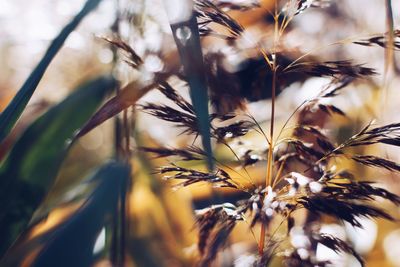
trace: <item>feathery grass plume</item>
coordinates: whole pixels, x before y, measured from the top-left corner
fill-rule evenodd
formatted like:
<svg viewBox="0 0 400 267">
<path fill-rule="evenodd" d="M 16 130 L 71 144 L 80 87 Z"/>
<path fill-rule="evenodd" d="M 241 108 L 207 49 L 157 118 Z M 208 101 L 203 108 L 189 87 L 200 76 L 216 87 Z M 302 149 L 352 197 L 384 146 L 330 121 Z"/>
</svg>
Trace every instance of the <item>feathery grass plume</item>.
<svg viewBox="0 0 400 267">
<path fill-rule="evenodd" d="M 180 95 L 167 82 L 161 83 L 159 88 L 162 93 L 182 110 L 179 110 L 170 106 L 162 104 L 149 103 L 139 106 L 142 111 L 148 114 L 156 117 L 162 120 L 175 123 L 175 127 L 183 128 L 182 134 L 194 134 L 197 136 L 199 133 L 197 123 L 197 119 L 192 105 Z M 222 143 L 225 138 L 233 138 L 246 135 L 250 130 L 254 128 L 255 124 L 251 121 L 242 119 L 225 126 L 219 126 L 219 127 L 211 125 L 211 137 Z M 236 115 L 228 114 L 220 115 L 215 113 L 211 113 L 209 118 L 210 122 L 217 120 L 222 122 L 226 122 L 236 117 Z"/>
<path fill-rule="evenodd" d="M 312 169 L 320 178 L 316 180 L 311 176 L 291 170 L 287 175 L 275 178 L 273 187 L 264 188 L 260 187 L 250 192 L 249 198 L 237 202 L 231 210 L 235 216 L 250 216 L 250 226 L 253 227 L 257 224 L 270 225 L 272 221 L 278 220 L 287 221 L 288 231 L 294 227 L 294 220 L 291 215 L 294 211 L 305 208 L 317 216 L 330 216 L 340 221 L 346 221 L 357 227 L 361 227 L 359 217 L 380 217 L 390 220 L 394 220 L 392 216 L 380 208 L 372 205 L 376 197 L 386 199 L 395 204 L 400 205 L 400 198 L 394 194 L 382 188 L 376 187 L 368 182 L 356 182 L 352 174 L 344 170 L 333 174 L 327 167 L 328 162 L 333 158 L 345 154 L 345 148 L 353 146 L 366 145 L 377 143 L 398 143 L 387 141 L 392 139 L 396 140 L 399 124 L 395 123 L 380 127 L 373 128 L 369 125 L 340 145 L 336 146 L 319 126 L 311 125 L 297 125 L 294 130 L 296 138 L 290 138 L 283 141 L 287 146 L 283 153 L 276 152 L 274 161 L 283 165 L 293 159 Z M 227 236 L 232 230 L 237 222 L 226 215 L 220 206 L 217 210 L 214 206 L 199 221 L 200 229 L 199 248 L 203 256 L 201 262 L 205 267 L 215 258 L 217 253 L 225 243 Z M 191 185 L 201 182 L 211 183 L 215 188 L 228 187 L 235 190 L 243 190 L 242 186 L 232 179 L 224 170 L 220 169 L 212 173 L 181 167 L 174 164 L 159 168 L 157 172 L 163 174 L 170 174 L 164 179 L 184 180 L 173 187 L 178 188 Z M 175 122 L 177 126 L 185 128 L 187 132 L 196 133 L 195 126 L 195 118 L 191 105 L 183 98 L 168 84 L 164 84 L 160 90 L 183 111 L 162 105 L 146 104 L 150 113 L 168 121 Z M 235 139 L 243 135 L 256 126 L 255 122 L 240 120 L 226 126 L 212 127 L 213 137 L 221 141 L 225 138 Z M 158 148 L 141 148 L 145 151 L 154 154 L 158 157 L 177 157 L 185 161 L 198 160 L 204 152 L 196 147 L 184 149 Z M 319 100 L 339 94 L 341 90 L 354 80 L 351 76 L 341 79 L 334 79 L 330 85 L 322 89 L 320 94 L 305 105 L 320 107 Z M 354 255 L 358 260 L 362 260 L 348 244 L 341 240 L 324 236 L 320 236 L 310 241 L 323 244 L 337 252 L 341 251 Z M 372 165 L 396 171 L 399 166 L 386 160 L 369 156 L 353 156 L 353 159 L 368 165 Z M 317 266 L 326 266 L 327 262 L 313 262 L 311 258 L 306 258 L 296 248 L 286 260 L 288 266 L 300 261 L 304 264 L 317 264 Z M 243 166 L 247 166 L 264 159 L 265 150 L 258 156 L 257 152 L 249 149 L 240 157 Z M 212 113 L 210 120 L 220 119 L 226 122 L 236 117 L 231 114 L 221 117 Z M 302 136 L 314 137 L 315 143 L 310 143 L 298 138 Z M 272 256 L 263 254 L 258 261 L 270 261 Z M 309 246 L 309 256 L 316 252 Z M 274 253 L 279 250 L 280 245 L 276 245 Z M 271 242 L 277 241 L 273 238 Z"/>
<path fill-rule="evenodd" d="M 381 143 L 395 146 L 399 146 L 399 132 L 400 127 L 398 123 L 389 124 L 381 127 L 370 129 L 372 122 L 364 127 L 361 131 L 349 138 L 341 144 L 335 147 L 331 142 L 323 138 L 316 138 L 316 141 L 320 148 L 325 151 L 321 153 L 310 146 L 304 145 L 300 140 L 289 140 L 288 143 L 293 144 L 300 152 L 313 156 L 318 159 L 318 162 L 324 161 L 338 155 L 346 155 L 346 148 L 358 146 L 366 146 Z M 386 159 L 371 155 L 351 155 L 350 158 L 357 162 L 368 166 L 372 166 L 386 169 L 390 171 L 400 171 L 399 163 L 394 162 Z M 304 128 L 307 130 L 312 130 L 309 128 Z"/>
<path fill-rule="evenodd" d="M 199 131 L 198 127 L 197 120 L 194 114 L 191 114 L 187 112 L 183 112 L 169 106 L 162 104 L 146 103 L 148 104 L 140 105 L 139 107 L 142 111 L 148 114 L 169 122 L 175 123 L 175 126 L 179 128 L 183 128 L 182 134 L 186 133 L 187 134 L 194 134 L 198 135 Z"/>
<path fill-rule="evenodd" d="M 214 205 L 199 212 L 196 224 L 200 230 L 198 248 L 201 255 L 199 266 L 210 266 L 227 244 L 228 237 L 240 220 L 248 222 L 251 229 L 260 226 L 267 231 L 268 240 L 264 243 L 259 242 L 259 254 L 253 262 L 253 266 L 267 266 L 277 256 L 288 266 L 332 266 L 330 261 L 318 261 L 316 249 L 319 243 L 338 253 L 352 254 L 363 266 L 363 260 L 346 240 L 318 232 L 325 216 L 336 222 L 347 222 L 356 227 L 362 227 L 361 218 L 381 218 L 394 221 L 394 216 L 375 203 L 378 197 L 396 205 L 400 205 L 400 197 L 370 182 L 360 181 L 356 175 L 341 167 L 335 160 L 339 157 L 345 157 L 368 166 L 373 166 L 399 172 L 400 168 L 396 162 L 374 156 L 354 155 L 347 148 L 377 144 L 387 144 L 396 146 L 400 144 L 399 123 L 373 128 L 369 125 L 339 145 L 328 133 L 328 122 L 333 115 L 346 116 L 346 110 L 342 110 L 334 104 L 326 104 L 326 98 L 335 98 L 353 82 L 370 79 L 377 74 L 374 69 L 350 60 L 322 60 L 318 57 L 304 55 L 299 57 L 288 52 L 282 39 L 277 38 L 274 49 L 262 42 L 252 44 L 247 47 L 240 46 L 246 29 L 224 10 L 248 10 L 231 1 L 196 1 L 196 14 L 201 35 L 222 37 L 228 52 L 204 49 L 207 77 L 214 109 L 209 116 L 211 136 L 217 143 L 228 146 L 235 155 L 225 167 L 214 158 L 219 167 L 214 171 L 197 170 L 193 167 L 180 167 L 176 161 L 196 161 L 203 158 L 204 151 L 195 147 L 179 148 L 139 148 L 157 157 L 173 158 L 171 164 L 157 168 L 156 172 L 163 175 L 166 180 L 177 180 L 176 188 L 207 182 L 216 188 L 226 188 L 246 194 L 231 203 Z M 331 78 L 330 84 L 322 88 L 317 96 L 301 104 L 284 124 L 282 131 L 286 131 L 290 119 L 298 114 L 299 118 L 291 136 L 283 138 L 280 134 L 269 140 L 259 122 L 236 116 L 235 109 L 246 107 L 246 101 L 254 101 L 271 97 L 272 86 L 278 92 L 273 97 L 288 85 L 305 81 L 311 77 Z M 164 104 L 148 103 L 140 106 L 143 112 L 172 123 L 186 134 L 199 135 L 196 116 L 192 105 L 181 96 L 171 85 L 164 81 L 160 83 L 159 89 L 175 106 Z M 310 7 L 326 7 L 331 1 L 289 1 L 286 5 L 278 6 L 274 16 L 277 36 L 282 35 L 292 18 Z M 270 167 L 270 174 L 265 185 L 253 183 L 253 189 L 226 171 L 231 165 L 240 166 L 235 172 L 239 175 L 241 171 L 248 173 L 246 168 L 263 161 Z M 265 145 L 274 148 L 269 150 L 251 148 L 240 144 L 241 151 L 237 154 L 230 146 L 231 142 L 238 142 L 251 130 L 258 131 L 265 139 Z M 359 41 L 361 45 L 375 45 L 384 46 L 384 40 Z M 301 235 L 305 244 L 294 244 L 295 235 Z M 279 235 L 283 224 L 287 226 L 283 237 Z M 306 219 L 302 221 L 297 219 L 297 213 L 303 214 Z M 303 115 L 309 115 L 316 120 L 304 120 Z M 229 57 L 237 57 L 229 63 Z M 186 80 L 178 72 L 177 77 Z"/>
</svg>

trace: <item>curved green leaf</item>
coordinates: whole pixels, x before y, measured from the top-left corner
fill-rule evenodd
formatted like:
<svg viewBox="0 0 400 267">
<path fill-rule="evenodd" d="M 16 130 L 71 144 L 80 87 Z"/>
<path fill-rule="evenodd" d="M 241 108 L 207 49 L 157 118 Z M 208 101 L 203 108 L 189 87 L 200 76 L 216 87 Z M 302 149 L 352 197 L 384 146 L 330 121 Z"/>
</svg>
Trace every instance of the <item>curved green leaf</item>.
<svg viewBox="0 0 400 267">
<path fill-rule="evenodd" d="M 53 181 L 69 147 L 68 143 L 77 131 L 91 116 L 96 110 L 108 92 L 116 86 L 116 81 L 110 77 L 100 77 L 81 86 L 62 102 L 52 108 L 29 126 L 16 143 L 5 160 L 0 167 L 0 226 L 0 234 L 1 238 L 0 247 L 0 255 L 2 255 L 28 223 L 33 213 L 43 199 Z"/>
<path fill-rule="evenodd" d="M 5 138 L 12 129 L 22 113 L 34 92 L 46 70 L 52 60 L 61 48 L 69 35 L 79 24 L 85 16 L 98 6 L 101 0 L 88 0 L 79 13 L 69 22 L 52 42 L 41 60 L 32 72 L 13 99 L 3 112 L 0 115 L 0 142 Z"/>
<path fill-rule="evenodd" d="M 126 186 L 130 173 L 130 168 L 127 164 L 116 162 L 111 162 L 98 169 L 94 174 L 89 176 L 89 182 L 95 185 L 91 192 L 84 202 L 74 214 L 53 229 L 36 238 L 26 242 L 10 251 L 3 261 L 1 266 L 20 266 L 22 261 L 36 249 L 40 247 L 40 250 L 32 260 L 30 266 L 57 266 L 61 267 L 66 266 L 82 267 L 91 266 L 96 257 L 95 245 L 97 239 L 103 228 L 110 226 L 111 220 L 118 209 L 118 204 L 121 197 L 122 187 Z"/>
<path fill-rule="evenodd" d="M 58 266 L 62 267 L 75 266 L 91 266 L 95 257 L 94 252 L 96 240 L 102 228 L 110 225 L 112 217 L 117 213 L 119 199 L 123 196 L 119 195 L 122 191 L 121 188 L 125 186 L 130 174 L 130 170 L 129 166 L 121 163 L 110 163 L 99 170 L 93 178 L 98 184 L 93 193 L 75 215 L 67 221 L 64 225 L 54 232 L 54 235 L 44 248 L 40 253 L 32 266 Z"/>
</svg>

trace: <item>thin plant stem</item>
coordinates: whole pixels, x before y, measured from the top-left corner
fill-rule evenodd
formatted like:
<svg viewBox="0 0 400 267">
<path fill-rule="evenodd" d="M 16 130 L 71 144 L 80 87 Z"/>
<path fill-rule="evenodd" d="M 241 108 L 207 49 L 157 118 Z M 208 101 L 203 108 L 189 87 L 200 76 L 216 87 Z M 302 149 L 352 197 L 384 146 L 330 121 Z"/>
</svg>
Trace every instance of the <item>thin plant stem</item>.
<svg viewBox="0 0 400 267">
<path fill-rule="evenodd" d="M 119 230 L 118 251 L 117 266 L 124 266 L 125 264 L 126 241 L 127 235 L 127 226 L 128 222 L 126 214 L 127 214 L 127 210 L 128 208 L 126 199 L 128 190 L 127 189 L 130 183 L 129 179 L 126 183 L 121 186 L 120 204 L 119 211 Z"/>
<path fill-rule="evenodd" d="M 275 14 L 274 18 L 275 22 L 274 33 L 274 47 L 272 67 L 273 76 L 272 81 L 272 88 L 271 109 L 270 132 L 270 139 L 267 160 L 266 187 L 270 186 L 272 181 L 273 160 L 274 142 L 274 135 L 275 113 L 276 92 L 277 78 L 277 56 L 276 52 L 277 48 L 277 44 L 279 37 L 279 23 L 278 4 L 275 0 Z M 260 238 L 258 250 L 260 256 L 262 256 L 264 250 L 265 244 L 266 230 L 266 224 L 261 224 Z"/>
<path fill-rule="evenodd" d="M 272 97 L 271 115 L 270 134 L 270 139 L 271 141 L 269 145 L 267 161 L 266 187 L 270 186 L 271 182 L 273 165 L 273 153 L 274 147 L 273 138 L 274 122 L 275 104 L 275 98 L 276 76 L 276 72 L 274 68 L 273 76 L 274 76 L 273 80 Z M 260 257 L 263 253 L 264 248 L 265 244 L 266 229 L 266 225 L 262 223 L 260 235 L 259 252 Z M 274 59 L 274 63 L 275 65 L 275 61 Z"/>
<path fill-rule="evenodd" d="M 272 90 L 272 99 L 271 112 L 270 133 L 270 138 L 271 142 L 269 146 L 268 157 L 268 164 L 266 182 L 266 187 L 268 187 L 271 183 L 271 176 L 273 161 L 273 154 L 274 146 L 275 142 L 273 141 L 274 139 L 274 124 L 275 110 L 276 90 L 276 68 L 275 68 L 273 73 Z M 274 59 L 274 64 L 276 63 Z"/>
<path fill-rule="evenodd" d="M 126 214 L 127 208 L 126 196 L 128 191 L 128 186 L 131 182 L 128 179 L 127 183 L 122 185 L 120 189 L 119 209 L 117 210 L 113 220 L 112 230 L 111 261 L 115 266 L 124 266 L 125 261 L 127 222 Z M 122 160 L 129 162 L 130 155 L 129 154 L 130 128 L 126 109 L 124 111 L 122 120 L 119 116 L 115 116 L 114 131 L 114 150 L 115 156 L 118 160 Z M 119 26 L 121 19 L 121 14 L 119 8 L 121 1 L 117 0 L 115 1 L 116 9 L 116 15 L 114 23 L 111 28 L 112 32 L 117 35 L 119 35 Z M 113 52 L 114 73 L 116 68 L 115 67 L 119 59 L 117 50 L 114 46 L 110 46 Z M 118 96 L 120 92 L 120 88 L 116 87 L 115 92 Z M 123 139 L 125 139 L 125 149 L 124 146 Z"/>
<path fill-rule="evenodd" d="M 123 126 L 125 143 L 124 154 L 124 160 L 128 162 L 130 157 L 130 130 L 128 114 L 128 109 L 125 109 L 123 112 Z"/>
<path fill-rule="evenodd" d="M 126 182 L 128 183 L 121 185 L 120 198 L 118 217 L 118 229 L 119 227 L 118 235 L 119 233 L 118 240 L 118 246 L 117 244 L 118 249 L 117 266 L 124 266 L 125 258 L 126 244 L 127 222 L 126 214 L 127 210 L 127 203 L 126 198 L 128 190 L 129 181 Z M 128 163 L 130 159 L 130 127 L 128 115 L 128 109 L 125 109 L 123 113 L 123 121 L 122 125 L 125 142 L 125 147 L 123 153 L 124 158 L 122 159 Z"/>
<path fill-rule="evenodd" d="M 275 179 L 274 179 L 272 184 L 271 186 L 273 189 L 276 185 L 278 181 L 279 182 L 280 179 L 279 179 L 281 175 L 283 170 L 286 163 L 286 160 L 284 160 L 281 164 L 278 170 L 276 176 L 275 174 Z"/>
<path fill-rule="evenodd" d="M 113 265 L 117 265 L 120 261 L 120 245 L 119 238 L 121 233 L 119 231 L 120 218 L 118 210 L 114 213 L 112 225 L 112 233 L 111 248 L 110 259 Z M 114 155 L 117 159 L 121 159 L 123 155 L 122 135 L 122 128 L 123 130 L 122 122 L 119 116 L 116 116 L 114 122 Z M 115 19 L 113 25 L 111 26 L 111 30 L 115 35 L 119 35 L 119 24 L 121 19 L 119 9 L 119 0 L 115 1 L 116 6 Z M 118 53 L 116 47 L 111 45 L 111 49 L 113 53 L 113 71 L 115 74 L 116 67 L 115 67 L 119 59 Z M 119 85 L 115 89 L 115 93 L 117 96 L 120 92 Z"/>
</svg>

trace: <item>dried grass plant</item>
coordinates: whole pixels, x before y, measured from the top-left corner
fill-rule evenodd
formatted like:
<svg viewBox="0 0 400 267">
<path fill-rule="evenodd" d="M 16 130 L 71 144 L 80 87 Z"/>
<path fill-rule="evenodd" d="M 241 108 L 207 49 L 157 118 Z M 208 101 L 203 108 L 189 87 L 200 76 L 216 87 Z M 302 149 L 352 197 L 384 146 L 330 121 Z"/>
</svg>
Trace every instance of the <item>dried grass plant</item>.
<svg viewBox="0 0 400 267">
<path fill-rule="evenodd" d="M 232 233 L 240 224 L 248 227 L 248 240 L 253 241 L 245 255 L 228 264 L 238 266 L 337 266 L 335 262 L 319 258 L 316 251 L 322 245 L 337 253 L 349 254 L 365 267 L 365 260 L 349 241 L 321 231 L 323 223 L 328 221 L 362 228 L 362 218 L 382 218 L 394 222 L 398 217 L 382 208 L 381 200 L 400 206 L 400 197 L 349 168 L 350 163 L 391 173 L 400 173 L 400 163 L 379 155 L 370 154 L 367 148 L 379 145 L 400 146 L 400 123 L 378 125 L 372 120 L 340 141 L 332 134 L 329 122 L 339 118 L 351 121 L 352 117 L 336 104 L 336 98 L 358 83 L 373 83 L 378 71 L 366 62 L 357 62 L 349 58 L 325 59 L 316 53 L 333 46 L 350 46 L 379 47 L 385 50 L 384 89 L 395 67 L 395 54 L 400 48 L 400 31 L 394 29 L 391 1 L 386 1 L 387 32 L 365 37 L 349 38 L 303 53 L 289 45 L 288 33 L 295 30 L 295 20 L 311 9 L 322 9 L 339 4 L 328 0 L 286 0 L 269 2 L 196 0 L 188 19 L 171 25 L 173 38 L 164 32 L 166 42 L 175 42 L 176 46 L 143 47 L 139 52 L 137 43 L 146 44 L 145 19 L 120 2 L 111 35 L 101 39 L 111 47 L 114 53 L 114 72 L 121 76 L 125 73 L 136 77 L 123 87 L 111 76 L 92 81 L 85 88 L 101 87 L 104 92 L 82 116 L 75 107 L 85 105 L 85 99 L 76 96 L 65 103 L 80 102 L 64 111 L 70 115 L 63 117 L 64 108 L 56 108 L 31 127 L 16 144 L 1 165 L 0 174 L 4 188 L 18 188 L 20 194 L 30 193 L 29 199 L 8 203 L 0 217 L 5 222 L 2 232 L 7 239 L 2 248 L 4 266 L 52 266 L 55 253 L 61 252 L 63 243 L 73 247 L 74 241 L 69 238 L 75 230 L 82 234 L 83 241 L 77 247 L 77 263 L 71 258 L 58 265 L 73 264 L 88 266 L 94 262 L 92 252 L 78 252 L 91 246 L 100 230 L 107 226 L 112 232 L 109 259 L 114 266 L 130 265 L 124 254 L 131 248 L 128 243 L 129 226 L 136 223 L 128 220 L 129 205 L 126 200 L 132 192 L 128 190 L 133 178 L 129 176 L 132 159 L 149 169 L 151 174 L 161 176 L 176 189 L 206 183 L 212 186 L 211 206 L 193 211 L 196 217 L 195 227 L 198 232 L 196 267 L 221 266 L 221 254 L 230 250 Z M 67 203 L 83 203 L 62 226 L 37 237 L 31 232 L 43 217 L 37 214 L 32 223 L 31 217 L 44 198 L 55 177 L 42 170 L 47 166 L 58 166 L 68 149 L 64 150 L 65 141 L 70 145 L 110 118 L 115 118 L 115 163 L 106 164 L 85 181 L 85 197 L 78 196 Z M 10 105 L 0 116 L 0 138 L 4 139 L 14 126 L 50 62 L 70 32 L 99 1 L 90 1 L 53 43 L 47 55 Z M 141 112 L 175 126 L 190 142 L 185 147 L 149 146 L 134 129 Z M 322 77 L 329 81 L 315 96 L 302 102 L 292 112 L 277 116 L 278 97 L 290 86 L 302 84 L 314 77 Z M 249 24 L 240 18 L 261 10 L 266 15 L 260 23 L 264 34 L 251 33 Z M 257 119 L 247 106 L 256 101 L 268 102 L 269 109 L 264 121 Z M 64 118 L 83 117 L 66 132 L 57 124 L 56 115 Z M 155 90 L 162 94 L 165 102 L 140 101 L 142 97 Z M 45 159 L 21 158 L 20 150 L 25 144 L 27 158 L 46 152 Z M 190 266 L 191 262 L 176 251 L 178 266 Z M 48 178 L 26 176 L 26 170 L 36 171 Z M 46 130 L 46 123 L 55 127 L 43 138 L 37 133 Z M 97 109 L 106 93 L 112 90 L 115 94 Z M 244 141 L 255 136 L 258 141 L 255 149 Z M 52 145 L 54 141 L 59 149 L 47 153 L 43 147 Z M 99 221 L 87 224 L 92 231 L 80 231 L 91 218 Z M 225 194 L 229 190 L 235 197 L 233 201 L 226 201 Z M 120 29 L 128 22 L 132 36 Z M 154 192 L 164 195 L 160 187 L 154 186 Z M 0 199 L 6 203 L 12 196 L 4 195 Z M 43 146 L 32 146 L 31 138 Z M 262 172 L 251 171 L 256 165 Z M 225 150 L 224 157 L 215 151 Z M 5 178 L 18 177 L 17 182 Z M 24 262 L 16 256 L 25 255 Z M 155 166 L 162 157 L 164 163 Z M 21 232 L 25 233 L 14 243 Z M 61 135 L 66 138 L 55 141 Z M 119 177 L 114 182 L 110 177 Z"/>
</svg>

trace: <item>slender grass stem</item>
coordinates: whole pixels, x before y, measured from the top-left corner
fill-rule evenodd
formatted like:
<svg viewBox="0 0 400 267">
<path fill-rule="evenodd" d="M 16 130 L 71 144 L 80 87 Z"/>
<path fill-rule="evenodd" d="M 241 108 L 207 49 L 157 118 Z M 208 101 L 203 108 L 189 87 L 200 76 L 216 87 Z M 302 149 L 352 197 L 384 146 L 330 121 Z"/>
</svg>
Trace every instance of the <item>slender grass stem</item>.
<svg viewBox="0 0 400 267">
<path fill-rule="evenodd" d="M 277 49 L 277 45 L 279 38 L 279 20 L 278 7 L 278 3 L 279 2 L 275 1 L 275 12 L 274 21 L 275 19 L 274 28 L 274 42 L 272 62 L 272 70 L 273 74 L 272 83 L 271 111 L 270 130 L 270 138 L 267 161 L 266 188 L 271 185 L 272 179 L 273 162 L 274 140 L 275 111 L 276 94 L 277 80 L 277 68 L 278 70 L 277 61 L 277 55 L 276 53 Z M 262 256 L 264 250 L 266 233 L 267 229 L 265 224 L 262 224 L 261 226 L 259 246 L 258 249 L 259 255 Z"/>
<path fill-rule="evenodd" d="M 270 139 L 271 141 L 269 145 L 267 161 L 266 186 L 266 187 L 270 186 L 272 178 L 273 160 L 273 156 L 274 144 L 273 140 L 274 124 L 275 107 L 276 89 L 276 70 L 275 66 L 273 71 L 272 92 L 272 99 L 271 112 L 270 133 Z M 259 254 L 262 255 L 264 249 L 265 243 L 266 229 L 266 225 L 262 223 L 261 228 L 260 237 L 259 250 Z M 274 67 L 276 63 L 276 57 L 274 57 Z"/>
<path fill-rule="evenodd" d="M 120 188 L 119 208 L 114 215 L 112 230 L 111 261 L 115 266 L 124 266 L 125 259 L 127 228 L 127 216 L 126 218 L 127 206 L 126 197 L 130 180 Z M 115 116 L 114 133 L 114 151 L 116 159 L 129 162 L 130 158 L 130 130 L 127 109 L 124 109 L 122 120 L 119 116 Z M 116 15 L 114 23 L 111 28 L 112 32 L 116 35 L 119 35 L 119 26 L 121 19 L 121 15 L 119 7 L 120 5 L 120 0 L 115 0 L 116 10 Z M 116 65 L 119 59 L 117 50 L 114 46 L 110 46 L 113 52 L 114 73 L 116 70 Z M 115 91 L 116 95 L 120 94 L 120 88 L 116 87 Z M 125 149 L 124 146 L 124 138 L 125 140 Z"/>
<path fill-rule="evenodd" d="M 119 216 L 120 212 L 117 210 L 115 211 L 113 220 L 112 225 L 112 233 L 111 248 L 110 259 L 113 264 L 116 265 L 120 262 L 120 245 L 119 238 L 121 235 L 119 226 L 121 217 Z M 123 156 L 123 148 L 122 140 L 123 132 L 122 134 L 123 124 L 121 118 L 118 116 L 116 116 L 114 122 L 114 155 L 117 159 L 121 159 Z M 119 33 L 119 24 L 121 19 L 119 9 L 119 0 L 114 1 L 116 5 L 115 16 L 116 16 L 113 24 L 111 27 L 112 32 L 116 35 L 120 34 Z M 113 53 L 113 70 L 115 73 L 116 65 L 119 59 L 119 58 L 116 46 L 110 45 L 110 47 Z M 120 92 L 119 85 L 115 89 L 115 93 L 117 96 Z"/>
<path fill-rule="evenodd" d="M 124 154 L 124 160 L 129 161 L 130 155 L 130 131 L 128 113 L 128 109 L 125 109 L 123 112 L 123 126 L 125 143 Z"/>
<path fill-rule="evenodd" d="M 275 142 L 273 141 L 274 139 L 274 130 L 275 112 L 276 92 L 276 68 L 275 68 L 273 73 L 272 90 L 272 99 L 271 112 L 270 133 L 270 139 L 271 141 L 269 147 L 268 153 L 268 157 L 266 183 L 266 187 L 268 187 L 271 183 L 272 173 L 273 157 L 273 153 Z M 275 65 L 276 61 L 275 59 L 274 61 L 274 65 Z"/>
<path fill-rule="evenodd" d="M 272 183 L 271 187 L 274 188 L 279 181 L 285 165 L 286 164 L 286 160 L 284 160 L 281 164 L 278 170 L 276 176 L 275 174 L 275 178 Z"/>
</svg>

